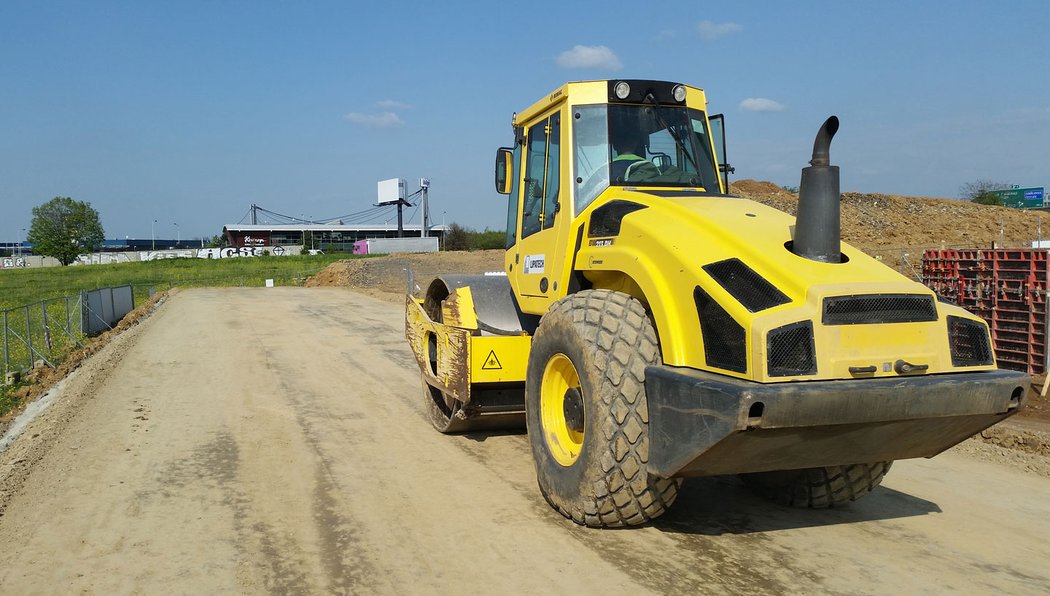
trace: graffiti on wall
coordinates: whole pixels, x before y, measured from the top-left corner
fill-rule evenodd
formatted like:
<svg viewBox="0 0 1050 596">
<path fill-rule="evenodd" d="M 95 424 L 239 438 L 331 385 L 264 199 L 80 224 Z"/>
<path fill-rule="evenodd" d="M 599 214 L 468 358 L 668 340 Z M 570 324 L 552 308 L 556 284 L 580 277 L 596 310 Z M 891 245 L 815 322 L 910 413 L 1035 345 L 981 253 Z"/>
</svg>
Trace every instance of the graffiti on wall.
<svg viewBox="0 0 1050 596">
<path fill-rule="evenodd" d="M 194 258 L 195 254 L 195 249 L 185 249 L 183 250 L 140 251 L 139 256 L 139 261 L 149 261 L 180 258 Z"/>
<path fill-rule="evenodd" d="M 25 258 L 21 257 L 6 257 L 1 260 L 0 264 L 4 268 L 19 268 L 28 267 L 29 264 Z"/>
<path fill-rule="evenodd" d="M 77 265 L 103 264 L 120 263 L 130 262 L 128 255 L 124 253 L 94 253 L 90 254 L 79 255 L 72 264 Z"/>
<path fill-rule="evenodd" d="M 246 247 L 187 249 L 85 254 L 79 256 L 72 264 L 77 265 L 92 265 L 181 258 L 193 258 L 216 259 L 254 257 L 269 255 L 279 256 L 299 254 L 300 246 L 285 247 L 281 246 L 252 246 Z M 61 265 L 56 260 L 39 256 L 19 257 L 0 257 L 0 269 L 8 269 L 30 267 L 50 267 Z"/>
<path fill-rule="evenodd" d="M 197 257 L 210 259 L 219 258 L 254 257 L 269 254 L 280 256 L 286 252 L 281 246 L 272 247 L 256 246 L 252 247 L 247 246 L 239 248 L 211 248 L 201 249 L 197 251 Z"/>
</svg>

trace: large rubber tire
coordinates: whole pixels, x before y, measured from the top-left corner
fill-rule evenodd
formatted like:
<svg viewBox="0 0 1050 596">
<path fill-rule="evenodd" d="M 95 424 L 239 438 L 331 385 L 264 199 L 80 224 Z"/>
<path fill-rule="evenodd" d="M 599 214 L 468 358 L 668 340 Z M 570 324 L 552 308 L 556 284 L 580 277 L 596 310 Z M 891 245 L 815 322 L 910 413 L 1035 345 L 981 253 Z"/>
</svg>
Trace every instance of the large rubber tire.
<svg viewBox="0 0 1050 596">
<path fill-rule="evenodd" d="M 532 343 L 526 379 L 526 422 L 540 490 L 550 505 L 575 523 L 592 527 L 621 527 L 642 524 L 663 514 L 676 498 L 682 480 L 657 478 L 646 471 L 649 457 L 648 411 L 644 382 L 645 366 L 660 363 L 657 337 L 641 303 L 627 295 L 606 290 L 586 290 L 560 300 L 543 316 Z"/>
<path fill-rule="evenodd" d="M 877 462 L 868 464 L 858 464 L 798 470 L 755 473 L 740 475 L 745 483 L 760 495 L 781 504 L 797 507 L 818 509 L 840 507 L 858 499 L 870 492 L 880 484 L 893 462 Z"/>
</svg>

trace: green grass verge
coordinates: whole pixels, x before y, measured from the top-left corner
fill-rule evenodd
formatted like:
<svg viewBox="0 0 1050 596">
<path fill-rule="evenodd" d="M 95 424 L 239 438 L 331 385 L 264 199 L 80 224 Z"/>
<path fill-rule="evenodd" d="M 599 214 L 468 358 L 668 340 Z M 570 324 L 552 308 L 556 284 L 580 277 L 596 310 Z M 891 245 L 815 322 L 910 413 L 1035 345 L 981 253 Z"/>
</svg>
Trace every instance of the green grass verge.
<svg viewBox="0 0 1050 596">
<path fill-rule="evenodd" d="M 262 286 L 266 278 L 273 278 L 278 285 L 288 285 L 325 267 L 335 261 L 351 258 L 351 255 L 317 255 L 313 256 L 269 256 L 246 258 L 208 259 L 187 258 L 113 264 L 0 270 L 0 309 L 14 308 L 48 299 L 77 294 L 82 291 L 103 287 L 134 285 L 148 295 L 149 288 L 166 289 L 170 286 Z"/>
</svg>

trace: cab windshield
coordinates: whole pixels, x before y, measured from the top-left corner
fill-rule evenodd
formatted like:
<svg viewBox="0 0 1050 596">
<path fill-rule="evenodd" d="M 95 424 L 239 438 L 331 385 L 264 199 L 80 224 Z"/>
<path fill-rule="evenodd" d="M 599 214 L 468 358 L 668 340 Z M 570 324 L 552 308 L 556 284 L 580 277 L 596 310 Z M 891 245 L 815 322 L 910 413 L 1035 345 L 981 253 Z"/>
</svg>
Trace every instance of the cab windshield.
<svg viewBox="0 0 1050 596">
<path fill-rule="evenodd" d="M 682 106 L 603 104 L 574 107 L 573 114 L 575 210 L 577 215 L 608 186 L 634 186 L 680 188 L 699 188 L 719 192 L 718 179 L 704 112 Z"/>
</svg>

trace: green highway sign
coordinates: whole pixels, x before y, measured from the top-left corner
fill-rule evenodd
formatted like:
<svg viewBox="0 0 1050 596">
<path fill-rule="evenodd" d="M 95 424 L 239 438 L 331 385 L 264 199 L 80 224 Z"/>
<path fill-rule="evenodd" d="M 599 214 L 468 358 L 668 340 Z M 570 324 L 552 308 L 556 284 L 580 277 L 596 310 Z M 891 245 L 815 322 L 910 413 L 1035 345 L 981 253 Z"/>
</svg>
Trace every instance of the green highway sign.
<svg viewBox="0 0 1050 596">
<path fill-rule="evenodd" d="M 1046 203 L 1046 195 L 1043 187 L 1034 187 L 1030 188 L 1016 188 L 991 191 L 1000 198 L 1005 206 L 1017 208 L 1043 208 Z"/>
</svg>

